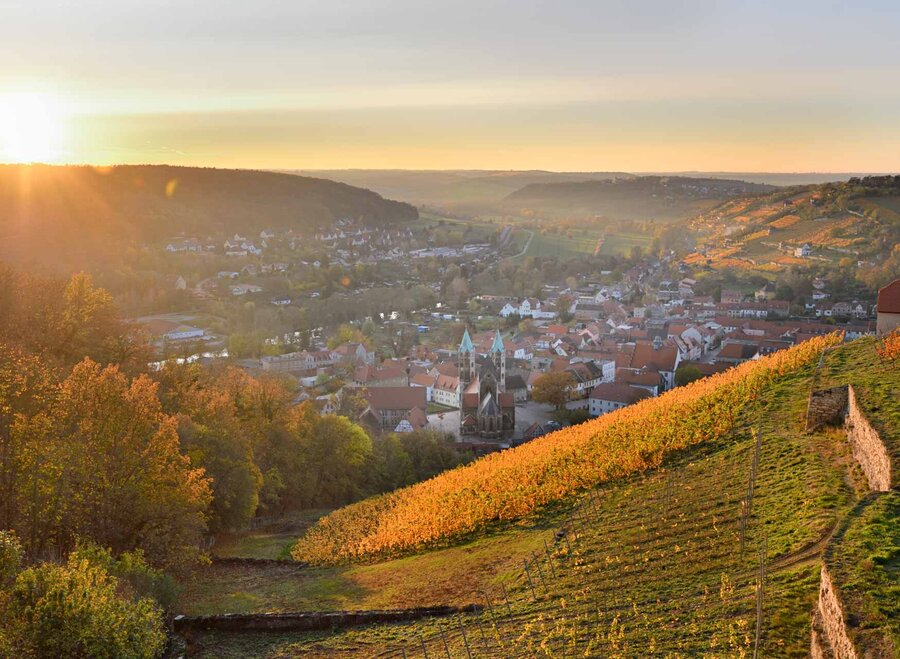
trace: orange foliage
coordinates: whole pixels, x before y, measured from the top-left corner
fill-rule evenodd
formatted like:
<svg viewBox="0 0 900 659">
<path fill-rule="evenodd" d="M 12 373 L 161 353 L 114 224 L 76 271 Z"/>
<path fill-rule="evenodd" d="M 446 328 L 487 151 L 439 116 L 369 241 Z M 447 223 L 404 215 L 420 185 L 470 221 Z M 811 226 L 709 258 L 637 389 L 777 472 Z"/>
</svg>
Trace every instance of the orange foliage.
<svg viewBox="0 0 900 659">
<path fill-rule="evenodd" d="M 294 558 L 323 564 L 361 557 L 407 551 L 476 531 L 491 522 L 521 519 L 541 507 L 611 479 L 658 467 L 668 452 L 724 436 L 731 431 L 741 408 L 753 401 L 774 378 L 814 363 L 825 348 L 840 343 L 840 334 L 832 334 L 739 366 L 591 421 L 547 435 L 512 450 L 491 454 L 471 464 L 444 473 L 427 481 L 342 508 L 323 518 L 299 540 L 292 551 Z"/>
<path fill-rule="evenodd" d="M 900 359 L 900 328 L 898 328 L 886 336 L 877 344 L 876 349 L 877 354 L 883 361 L 892 362 Z"/>
</svg>

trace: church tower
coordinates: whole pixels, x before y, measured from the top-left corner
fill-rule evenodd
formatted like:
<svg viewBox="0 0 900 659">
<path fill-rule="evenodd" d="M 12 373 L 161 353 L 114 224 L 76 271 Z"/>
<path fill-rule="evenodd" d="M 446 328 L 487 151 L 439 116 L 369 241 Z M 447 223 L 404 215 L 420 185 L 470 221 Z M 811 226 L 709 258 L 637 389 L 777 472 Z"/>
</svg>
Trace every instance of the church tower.
<svg viewBox="0 0 900 659">
<path fill-rule="evenodd" d="M 462 393 L 471 382 L 474 376 L 474 347 L 466 327 L 458 351 L 458 364 L 460 388 L 460 397 Z"/>
<path fill-rule="evenodd" d="M 504 344 L 499 330 L 496 330 L 494 340 L 490 350 L 490 357 L 500 378 L 499 383 L 499 391 L 503 392 L 506 391 L 506 353 Z"/>
</svg>

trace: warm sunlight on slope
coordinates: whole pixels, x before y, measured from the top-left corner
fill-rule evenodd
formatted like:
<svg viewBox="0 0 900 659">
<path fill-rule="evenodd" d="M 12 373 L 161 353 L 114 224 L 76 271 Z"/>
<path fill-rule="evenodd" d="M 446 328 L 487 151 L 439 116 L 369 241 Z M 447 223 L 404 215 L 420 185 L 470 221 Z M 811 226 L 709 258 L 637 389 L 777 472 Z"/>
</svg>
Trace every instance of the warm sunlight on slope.
<svg viewBox="0 0 900 659">
<path fill-rule="evenodd" d="M 7 162 L 57 162 L 62 156 L 63 121 L 61 109 L 52 98 L 37 94 L 10 94 L 0 96 L 0 159 Z"/>
</svg>

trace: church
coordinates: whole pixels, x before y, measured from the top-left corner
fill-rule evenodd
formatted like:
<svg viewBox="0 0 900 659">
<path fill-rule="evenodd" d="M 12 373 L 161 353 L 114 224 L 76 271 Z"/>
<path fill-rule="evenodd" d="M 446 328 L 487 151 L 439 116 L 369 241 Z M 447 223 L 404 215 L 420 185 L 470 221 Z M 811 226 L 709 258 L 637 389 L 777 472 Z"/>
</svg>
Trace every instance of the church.
<svg viewBox="0 0 900 659">
<path fill-rule="evenodd" d="M 499 331 L 496 332 L 493 343 L 488 354 L 484 356 L 477 355 L 467 329 L 466 329 L 458 350 L 460 417 L 460 437 L 475 436 L 485 439 L 501 439 L 511 436 L 515 429 L 515 403 L 513 394 L 506 391 L 506 350 Z"/>
</svg>

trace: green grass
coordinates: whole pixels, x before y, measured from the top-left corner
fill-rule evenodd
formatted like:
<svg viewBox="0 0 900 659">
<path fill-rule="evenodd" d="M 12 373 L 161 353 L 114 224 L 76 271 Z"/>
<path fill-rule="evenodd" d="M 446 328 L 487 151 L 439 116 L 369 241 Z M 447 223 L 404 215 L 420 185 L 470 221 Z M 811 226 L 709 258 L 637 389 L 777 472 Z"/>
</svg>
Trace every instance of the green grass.
<svg viewBox="0 0 900 659">
<path fill-rule="evenodd" d="M 900 656 L 900 524 L 900 493 L 893 491 L 882 495 L 871 495 L 861 504 L 830 546 L 826 555 L 826 563 L 838 588 L 852 635 L 859 648 L 873 652 L 873 656 Z M 878 655 L 875 649 L 881 649 L 884 654 Z"/>
<path fill-rule="evenodd" d="M 900 481 L 900 420 L 900 363 L 885 364 L 874 351 L 878 340 L 874 337 L 865 337 L 852 342 L 826 355 L 819 381 L 819 388 L 839 385 L 852 384 L 857 394 L 858 402 L 866 417 L 884 442 L 891 458 L 893 485 Z"/>
<path fill-rule="evenodd" d="M 297 535 L 302 533 L 320 518 L 330 511 L 326 509 L 315 509 L 301 512 L 266 524 L 254 531 L 219 535 L 211 553 L 215 556 L 225 558 L 233 558 L 237 557 L 269 559 L 290 559 L 290 547 L 296 540 Z"/>
</svg>

